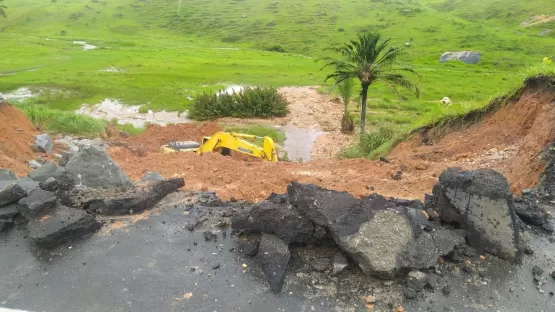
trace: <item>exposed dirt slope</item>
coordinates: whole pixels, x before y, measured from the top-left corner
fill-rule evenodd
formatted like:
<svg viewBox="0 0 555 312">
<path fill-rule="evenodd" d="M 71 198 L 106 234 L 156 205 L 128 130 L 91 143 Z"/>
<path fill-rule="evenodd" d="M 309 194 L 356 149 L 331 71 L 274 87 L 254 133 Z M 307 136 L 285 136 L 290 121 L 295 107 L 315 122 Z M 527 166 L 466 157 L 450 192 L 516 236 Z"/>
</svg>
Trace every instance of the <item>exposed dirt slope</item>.
<svg viewBox="0 0 555 312">
<path fill-rule="evenodd" d="M 444 130 L 447 134 L 429 145 L 422 143 L 431 139 L 438 130 L 434 129 L 417 134 L 411 139 L 398 145 L 390 155 L 391 160 L 402 164 L 417 175 L 416 168 L 428 168 L 420 173 L 438 173 L 448 167 L 461 167 L 466 169 L 489 168 L 502 172 L 508 179 L 513 191 L 517 192 L 535 185 L 545 165 L 540 156 L 542 150 L 555 139 L 555 90 L 548 91 L 543 88 L 527 87 L 518 100 L 514 100 L 496 112 L 486 117 L 481 121 L 461 131 Z"/>
<path fill-rule="evenodd" d="M 546 90 L 544 82 L 543 87 L 530 86 L 524 90 L 521 96 L 498 111 L 485 117 L 480 121 L 461 130 L 453 129 L 435 129 L 424 131 L 396 147 L 390 155 L 391 164 L 362 159 L 344 160 L 316 160 L 302 164 L 282 162 L 278 163 L 247 162 L 215 154 L 201 156 L 185 153 L 161 155 L 156 151 L 162 139 L 172 139 L 163 134 L 179 130 L 180 138 L 193 139 L 199 135 L 210 135 L 214 130 L 208 125 L 196 128 L 194 132 L 184 132 L 189 126 L 172 126 L 167 128 L 151 127 L 142 135 L 132 139 L 147 144 L 150 152 L 143 156 L 139 156 L 126 147 L 112 147 L 109 151 L 113 158 L 133 179 L 139 179 L 146 171 L 157 171 L 166 177 L 183 176 L 186 182 L 185 188 L 213 190 L 223 199 L 235 198 L 256 201 L 262 200 L 272 192 L 285 192 L 287 184 L 294 180 L 350 192 L 357 196 L 363 196 L 376 192 L 389 196 L 423 199 L 424 194 L 430 192 L 440 173 L 448 167 L 461 167 L 466 169 L 491 168 L 500 171 L 506 175 L 514 192 L 518 192 L 535 184 L 545 165 L 538 156 L 548 143 L 555 140 L 555 90 Z M 431 145 L 426 145 L 430 138 L 436 141 Z M 401 170 L 402 175 L 393 178 Z M 188 133 L 193 136 L 181 136 Z"/>
<path fill-rule="evenodd" d="M 37 133 L 36 129 L 20 110 L 7 103 L 0 103 L 0 168 L 8 168 L 15 172 L 18 176 L 26 175 L 30 171 L 26 162 L 35 158 L 30 145 L 34 139 L 34 137 Z"/>
</svg>

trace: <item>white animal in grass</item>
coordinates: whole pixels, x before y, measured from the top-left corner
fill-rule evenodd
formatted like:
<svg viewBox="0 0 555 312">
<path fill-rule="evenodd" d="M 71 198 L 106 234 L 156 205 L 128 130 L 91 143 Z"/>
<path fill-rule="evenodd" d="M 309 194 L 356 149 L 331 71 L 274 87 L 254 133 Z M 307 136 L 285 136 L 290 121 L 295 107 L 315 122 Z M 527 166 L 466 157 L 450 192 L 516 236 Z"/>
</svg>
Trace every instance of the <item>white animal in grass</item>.
<svg viewBox="0 0 555 312">
<path fill-rule="evenodd" d="M 451 105 L 451 101 L 449 97 L 444 97 L 441 101 L 441 103 L 447 105 Z"/>
</svg>

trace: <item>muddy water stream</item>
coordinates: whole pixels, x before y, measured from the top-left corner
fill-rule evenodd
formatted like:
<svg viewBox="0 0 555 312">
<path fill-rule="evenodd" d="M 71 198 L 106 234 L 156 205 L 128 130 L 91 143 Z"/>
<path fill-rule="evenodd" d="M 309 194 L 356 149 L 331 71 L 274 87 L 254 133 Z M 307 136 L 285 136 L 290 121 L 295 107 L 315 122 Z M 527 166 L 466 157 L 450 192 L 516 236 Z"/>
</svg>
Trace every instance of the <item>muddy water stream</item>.
<svg viewBox="0 0 555 312">
<path fill-rule="evenodd" d="M 287 125 L 288 126 L 278 127 L 278 129 L 284 132 L 286 136 L 286 139 L 284 143 L 283 150 L 287 153 L 287 157 L 290 161 L 301 162 L 305 162 L 311 159 L 312 152 L 312 148 L 315 142 L 317 137 L 324 133 L 314 129 L 305 129 Z"/>
<path fill-rule="evenodd" d="M 117 118 L 119 124 L 131 124 L 135 127 L 143 127 L 148 123 L 163 125 L 182 123 L 189 123 L 193 121 L 188 118 L 186 113 L 170 112 L 166 111 L 154 112 L 150 110 L 146 114 L 139 113 L 140 105 L 125 105 L 117 100 L 106 99 L 98 104 L 93 105 L 83 104 L 80 109 L 77 110 L 76 113 L 110 121 Z"/>
</svg>

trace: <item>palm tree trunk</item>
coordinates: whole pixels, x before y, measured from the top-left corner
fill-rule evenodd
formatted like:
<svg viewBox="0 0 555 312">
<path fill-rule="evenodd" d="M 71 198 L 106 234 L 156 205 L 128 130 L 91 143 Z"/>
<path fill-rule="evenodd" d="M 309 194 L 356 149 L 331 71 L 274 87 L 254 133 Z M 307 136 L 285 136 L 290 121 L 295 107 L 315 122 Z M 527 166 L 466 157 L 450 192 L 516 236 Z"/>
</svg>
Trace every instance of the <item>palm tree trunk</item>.
<svg viewBox="0 0 555 312">
<path fill-rule="evenodd" d="M 361 132 L 360 130 L 361 135 L 365 133 L 366 113 L 367 100 L 368 86 L 364 85 L 362 85 L 361 98 L 362 96 L 361 111 L 361 123 L 360 121 Z"/>
</svg>

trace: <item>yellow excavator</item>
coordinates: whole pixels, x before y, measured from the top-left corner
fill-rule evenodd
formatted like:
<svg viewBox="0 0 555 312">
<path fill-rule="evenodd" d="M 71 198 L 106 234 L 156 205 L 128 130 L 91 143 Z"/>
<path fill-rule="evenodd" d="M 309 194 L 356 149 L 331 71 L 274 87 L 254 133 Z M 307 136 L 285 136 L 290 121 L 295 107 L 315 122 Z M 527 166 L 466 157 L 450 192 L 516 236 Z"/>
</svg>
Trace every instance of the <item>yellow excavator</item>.
<svg viewBox="0 0 555 312">
<path fill-rule="evenodd" d="M 175 142 L 171 142 L 167 145 L 163 145 L 159 151 L 163 154 L 167 154 L 177 152 L 195 152 L 200 155 L 209 152 L 219 152 L 223 155 L 228 156 L 234 151 L 273 162 L 277 162 L 278 158 L 273 139 L 270 137 L 261 137 L 252 135 L 236 133 L 232 132 L 220 131 L 209 137 L 204 137 L 201 143 L 193 141 Z M 262 146 L 255 143 L 254 140 L 262 140 Z"/>
</svg>

